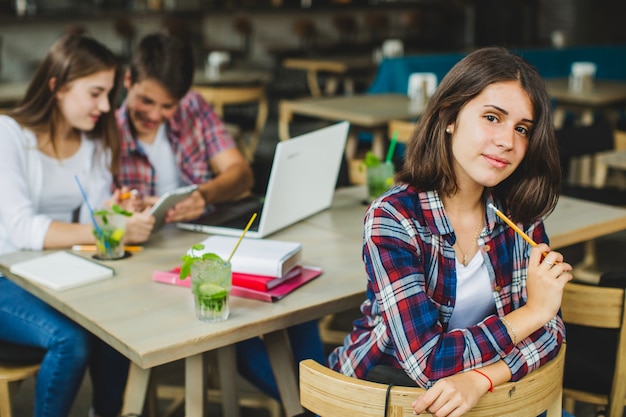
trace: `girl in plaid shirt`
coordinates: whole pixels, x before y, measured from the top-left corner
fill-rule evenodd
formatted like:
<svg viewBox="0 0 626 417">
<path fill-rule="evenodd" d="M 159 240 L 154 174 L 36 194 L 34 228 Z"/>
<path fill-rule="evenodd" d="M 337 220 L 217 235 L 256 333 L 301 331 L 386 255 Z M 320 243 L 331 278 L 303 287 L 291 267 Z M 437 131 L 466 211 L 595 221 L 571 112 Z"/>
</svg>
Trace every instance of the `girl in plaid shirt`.
<svg viewBox="0 0 626 417">
<path fill-rule="evenodd" d="M 564 284 L 572 279 L 571 268 L 560 253 L 550 250 L 542 219 L 554 209 L 558 198 L 561 174 L 548 93 L 537 71 L 521 58 L 502 48 L 484 48 L 468 55 L 451 69 L 431 98 L 408 144 L 404 166 L 397 176 L 398 185 L 373 202 L 365 217 L 363 256 L 368 277 L 367 298 L 360 308 L 364 316 L 355 322 L 353 331 L 329 357 L 330 367 L 347 375 L 363 379 L 375 365 L 389 365 L 403 370 L 418 385 L 428 390 L 413 403 L 416 414 L 426 410 L 438 416 L 461 416 L 471 409 L 481 396 L 498 384 L 519 379 L 556 356 L 564 339 L 564 325 L 558 313 Z M 495 214 L 488 204 L 496 205 L 540 245 L 533 248 Z"/>
</svg>

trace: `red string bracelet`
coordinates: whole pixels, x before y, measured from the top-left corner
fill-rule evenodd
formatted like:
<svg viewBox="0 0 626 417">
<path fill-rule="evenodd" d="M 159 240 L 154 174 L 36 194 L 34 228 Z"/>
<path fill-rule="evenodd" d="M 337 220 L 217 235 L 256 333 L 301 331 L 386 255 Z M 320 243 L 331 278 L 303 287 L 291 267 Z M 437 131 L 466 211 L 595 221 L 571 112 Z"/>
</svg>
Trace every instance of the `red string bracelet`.
<svg viewBox="0 0 626 417">
<path fill-rule="evenodd" d="M 493 383 L 490 377 L 484 373 L 476 369 L 472 369 L 472 371 L 476 372 L 488 379 L 490 386 L 488 390 L 489 392 L 493 392 L 494 388 Z"/>
</svg>

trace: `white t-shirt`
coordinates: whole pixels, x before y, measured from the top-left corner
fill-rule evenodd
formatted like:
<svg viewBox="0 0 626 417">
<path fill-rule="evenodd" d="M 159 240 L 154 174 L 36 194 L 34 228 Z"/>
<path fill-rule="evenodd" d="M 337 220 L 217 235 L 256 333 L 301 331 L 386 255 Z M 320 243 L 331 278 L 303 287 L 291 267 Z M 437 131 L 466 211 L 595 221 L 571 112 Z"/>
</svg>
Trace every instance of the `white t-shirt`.
<svg viewBox="0 0 626 417">
<path fill-rule="evenodd" d="M 486 317 L 495 312 L 495 302 L 492 292 L 490 279 L 481 249 L 479 250 L 466 267 L 460 262 L 456 263 L 457 280 L 456 297 L 456 301 L 452 316 L 449 323 L 448 329 L 463 329 L 476 325 Z"/>
<path fill-rule="evenodd" d="M 41 202 L 41 209 L 40 214 L 46 215 L 54 220 L 64 222 L 71 222 L 73 212 L 80 207 L 83 202 L 81 193 L 75 181 L 74 175 L 78 176 L 82 185 L 83 179 L 84 160 L 91 157 L 88 153 L 88 147 L 84 145 L 84 141 L 81 141 L 78 151 L 71 157 L 61 160 L 39 153 L 45 175 L 43 178 L 43 186 L 40 200 Z M 98 208 L 94 206 L 94 211 Z"/>
<path fill-rule="evenodd" d="M 165 126 L 163 123 L 158 130 L 154 142 L 150 144 L 141 142 L 141 146 L 155 170 L 157 179 L 156 186 L 157 195 L 160 196 L 183 185 L 180 173 L 171 146 L 168 141 L 165 130 Z"/>
<path fill-rule="evenodd" d="M 60 216 L 71 219 L 72 211 L 80 205 L 80 223 L 90 223 L 90 213 L 85 204 L 80 202 L 80 192 L 71 172 L 76 172 L 85 190 L 89 201 L 93 207 L 98 207 L 111 196 L 112 179 L 109 169 L 111 155 L 109 151 L 104 149 L 101 141 L 94 141 L 82 136 L 79 154 L 60 162 L 68 171 L 64 173 L 59 168 L 59 161 L 55 161 L 54 169 L 59 176 L 49 176 L 50 166 L 46 165 L 45 156 L 38 150 L 36 138 L 32 131 L 23 128 L 11 117 L 0 114 L 0 153 L 3 159 L 0 165 L 0 189 L 6 197 L 0 206 L 0 254 L 26 249 L 39 250 L 43 248 L 44 240 L 51 222 L 56 219 L 50 212 L 60 213 L 62 202 L 56 202 L 53 208 L 47 206 L 54 200 L 61 199 L 52 193 L 52 189 L 63 192 L 63 199 L 68 196 L 67 206 L 68 212 Z M 59 185 L 61 175 L 65 177 Z"/>
</svg>

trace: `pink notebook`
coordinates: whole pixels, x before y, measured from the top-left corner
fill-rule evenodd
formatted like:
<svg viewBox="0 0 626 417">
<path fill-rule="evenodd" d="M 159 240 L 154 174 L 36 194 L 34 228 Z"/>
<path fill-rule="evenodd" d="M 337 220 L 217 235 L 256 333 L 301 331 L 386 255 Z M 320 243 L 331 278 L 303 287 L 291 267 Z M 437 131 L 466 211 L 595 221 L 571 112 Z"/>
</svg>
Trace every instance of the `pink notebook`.
<svg viewBox="0 0 626 417">
<path fill-rule="evenodd" d="M 254 299 L 267 302 L 274 302 L 279 300 L 297 288 L 316 278 L 322 274 L 321 268 L 307 266 L 303 266 L 302 271 L 299 275 L 286 281 L 285 283 L 277 286 L 267 291 L 263 291 L 240 287 L 233 285 L 231 294 L 240 297 Z M 154 270 L 152 276 L 152 280 L 158 282 L 179 286 L 190 287 L 190 279 L 180 280 L 178 271 L 175 269 L 171 271 L 162 271 Z"/>
</svg>

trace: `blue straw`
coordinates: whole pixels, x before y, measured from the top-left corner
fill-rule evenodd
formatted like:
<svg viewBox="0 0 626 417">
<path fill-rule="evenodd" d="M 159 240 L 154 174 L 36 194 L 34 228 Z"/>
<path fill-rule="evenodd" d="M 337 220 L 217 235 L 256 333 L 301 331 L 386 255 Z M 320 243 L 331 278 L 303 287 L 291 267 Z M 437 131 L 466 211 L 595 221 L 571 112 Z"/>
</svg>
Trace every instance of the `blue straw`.
<svg viewBox="0 0 626 417">
<path fill-rule="evenodd" d="M 107 253 L 111 254 L 111 250 L 109 244 L 105 238 L 104 240 L 104 234 L 99 226 L 96 221 L 94 211 L 88 200 L 86 193 L 77 175 L 74 176 L 74 177 L 77 184 L 81 193 L 83 199 L 90 212 L 90 215 L 92 222 L 97 234 L 99 235 L 103 242 Z"/>
</svg>

